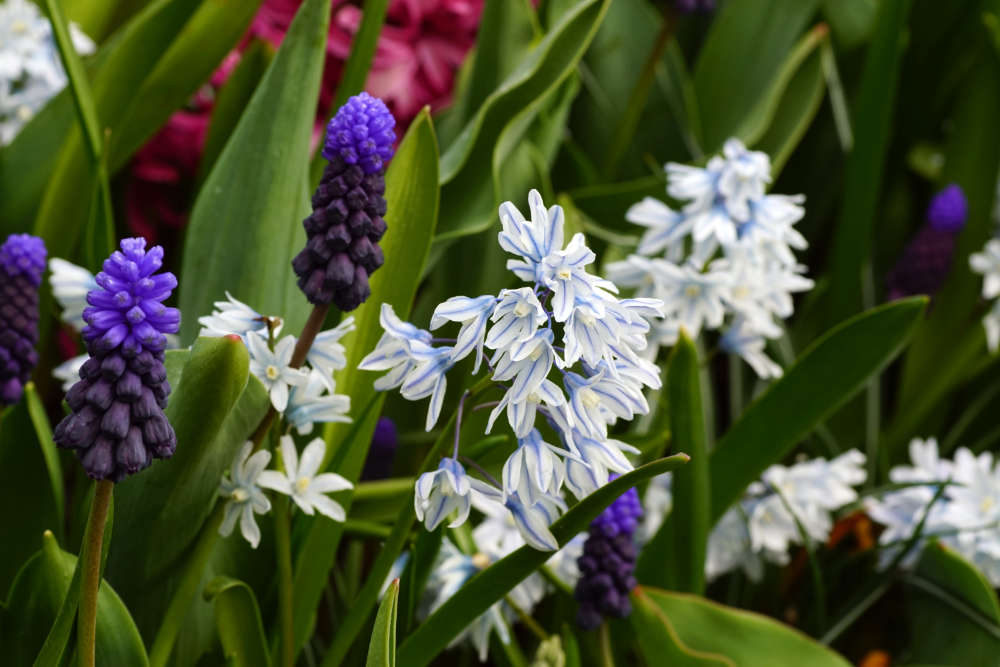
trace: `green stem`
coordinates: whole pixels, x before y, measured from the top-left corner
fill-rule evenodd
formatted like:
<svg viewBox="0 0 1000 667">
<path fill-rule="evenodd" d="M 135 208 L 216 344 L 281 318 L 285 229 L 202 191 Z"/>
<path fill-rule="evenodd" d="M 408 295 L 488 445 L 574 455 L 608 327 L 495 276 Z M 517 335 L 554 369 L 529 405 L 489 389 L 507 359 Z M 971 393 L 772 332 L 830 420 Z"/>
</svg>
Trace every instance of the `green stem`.
<svg viewBox="0 0 1000 667">
<path fill-rule="evenodd" d="M 542 626 L 523 609 L 513 601 L 510 595 L 505 595 L 504 600 L 511 608 L 520 620 L 542 643 L 549 639 L 549 635 Z"/>
<path fill-rule="evenodd" d="M 632 145 L 632 140 L 642 112 L 645 107 L 649 92 L 655 79 L 656 69 L 667 48 L 676 26 L 675 16 L 670 8 L 664 10 L 663 19 L 653 47 L 649 53 L 627 103 L 625 111 L 616 129 L 614 137 L 609 146 L 606 164 L 606 175 L 613 178 L 628 146 Z"/>
<path fill-rule="evenodd" d="M 599 629 L 599 641 L 601 657 L 601 663 L 602 667 L 615 667 L 609 626 L 607 622 L 603 622 Z"/>
<path fill-rule="evenodd" d="M 169 660 L 176 638 L 196 596 L 208 561 L 219 537 L 218 530 L 224 518 L 225 502 L 216 502 L 215 508 L 202 529 L 197 542 L 189 558 L 180 583 L 173 595 L 161 622 L 149 654 L 149 667 L 165 667 Z"/>
<path fill-rule="evenodd" d="M 80 603 L 78 614 L 78 644 L 79 664 L 83 667 L 94 667 L 96 658 L 97 603 L 101 576 L 101 561 L 104 532 L 113 490 L 113 482 L 106 480 L 96 482 L 95 493 L 91 508 L 84 544 L 82 548 L 83 574 Z"/>
<path fill-rule="evenodd" d="M 290 508 L 286 496 L 280 496 L 274 501 L 275 521 L 275 536 L 279 581 L 279 610 L 281 633 L 281 666 L 286 667 L 293 667 L 295 655 L 294 639 L 292 559 L 290 533 Z"/>
</svg>

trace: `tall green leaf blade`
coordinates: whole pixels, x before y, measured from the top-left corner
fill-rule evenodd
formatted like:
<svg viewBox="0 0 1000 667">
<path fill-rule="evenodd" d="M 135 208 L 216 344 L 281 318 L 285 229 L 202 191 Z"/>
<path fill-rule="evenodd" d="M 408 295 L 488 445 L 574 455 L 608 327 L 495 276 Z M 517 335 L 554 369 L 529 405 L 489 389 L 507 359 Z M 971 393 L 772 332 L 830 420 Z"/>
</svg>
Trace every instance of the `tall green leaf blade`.
<svg viewBox="0 0 1000 667">
<path fill-rule="evenodd" d="M 812 667 L 848 667 L 849 663 L 840 656 L 796 630 L 763 615 L 727 607 L 697 596 L 663 591 L 652 588 L 640 587 L 633 593 L 633 599 L 644 615 L 640 619 L 649 620 L 650 616 L 658 617 L 663 625 L 664 636 L 654 646 L 662 649 L 673 642 L 679 656 L 685 658 L 668 664 L 687 665 L 726 665 L 744 667 L 771 667 L 775 665 L 808 665 Z M 650 664 L 661 664 L 656 657 Z M 650 645 L 648 632 L 646 648 Z M 640 647 L 644 643 L 640 634 Z"/>
<path fill-rule="evenodd" d="M 636 571 L 637 577 L 642 583 L 700 594 L 705 590 L 705 561 L 711 512 L 710 503 L 711 499 L 708 450 L 701 396 L 700 367 L 697 349 L 688 336 L 682 333 L 671 355 L 666 387 L 670 416 L 671 446 L 674 451 L 684 451 L 690 455 L 691 462 L 672 475 L 673 510 L 650 542 L 641 552 Z"/>
<path fill-rule="evenodd" d="M 371 297 L 353 313 L 357 328 L 343 338 L 347 352 L 347 366 L 336 375 L 338 392 L 351 396 L 353 424 L 330 424 L 324 436 L 334 452 L 329 467 L 353 482 L 359 478 L 384 397 L 373 389 L 374 374 L 358 370 L 357 365 L 375 346 L 382 334 L 378 317 L 383 303 L 390 304 L 402 319 L 408 317 L 427 256 L 437 220 L 439 200 L 437 142 L 429 113 L 425 108 L 412 123 L 389 167 L 386 177 L 387 231 L 380 243 L 385 259 L 383 267 L 371 276 Z M 310 521 L 295 567 L 294 582 L 296 648 L 300 648 L 309 636 L 324 584 L 333 565 L 343 528 L 342 524 L 326 521 Z M 350 511 L 350 492 L 343 492 L 337 499 Z"/>
<path fill-rule="evenodd" d="M 919 297 L 897 301 L 868 311 L 839 324 L 805 350 L 796 363 L 757 400 L 746 411 L 718 443 L 710 458 L 711 491 L 711 514 L 713 523 L 769 465 L 776 462 L 819 424 L 860 390 L 871 376 L 881 371 L 905 347 L 926 307 L 926 298 Z"/>
<path fill-rule="evenodd" d="M 214 601 L 216 626 L 227 664 L 236 667 L 270 667 L 271 663 L 264 634 L 263 624 L 255 595 L 248 585 L 243 582 L 229 577 L 218 576 L 205 587 L 204 596 L 206 600 Z"/>
<path fill-rule="evenodd" d="M 853 119 L 855 141 L 847 162 L 842 207 L 834 231 L 831 277 L 828 300 L 827 322 L 831 324 L 857 312 L 862 304 L 862 276 L 871 254 L 875 220 L 890 137 L 893 107 L 898 80 L 906 22 L 912 0 L 886 0 L 880 3 L 873 41 L 869 47 Z"/>
<path fill-rule="evenodd" d="M 715 17 L 694 69 L 694 86 L 701 116 L 701 123 L 705 152 L 713 152 L 744 123 L 745 117 L 767 94 L 787 57 L 804 29 L 819 7 L 820 0 L 731 0 L 722 7 Z"/>
<path fill-rule="evenodd" d="M 394 667 L 396 662 L 396 639 L 397 609 L 400 585 L 399 579 L 395 579 L 386 591 L 376 616 L 366 661 L 366 667 Z"/>
<path fill-rule="evenodd" d="M 64 478 L 56 447 L 53 439 L 51 427 L 43 404 L 33 382 L 28 382 L 25 386 L 24 394 L 27 407 L 50 480 L 53 500 L 56 512 L 56 524 L 51 527 L 57 538 L 62 535 L 65 522 L 64 518 L 65 498 Z"/>
<path fill-rule="evenodd" d="M 190 278 L 181 285 L 180 307 L 185 316 L 180 333 L 183 340 L 191 340 L 198 329 L 197 317 L 211 312 L 213 302 L 224 297 L 227 290 L 260 312 L 284 317 L 287 331 L 299 331 L 308 313 L 308 303 L 297 288 L 290 261 L 306 241 L 301 221 L 310 212 L 307 188 L 310 142 L 324 59 L 330 2 L 308 0 L 300 7 L 277 53 L 196 200 L 186 238 L 182 274 Z"/>
<path fill-rule="evenodd" d="M 544 564 L 552 554 L 525 545 L 472 577 L 405 640 L 399 650 L 399 663 L 407 667 L 421 667 L 431 662 L 470 622 L 499 601 L 521 581 Z M 675 469 L 690 460 L 684 453 L 675 455 L 649 463 L 615 479 L 582 500 L 551 525 L 551 532 L 561 547 L 585 529 L 596 516 L 630 488 L 652 477 Z"/>
</svg>

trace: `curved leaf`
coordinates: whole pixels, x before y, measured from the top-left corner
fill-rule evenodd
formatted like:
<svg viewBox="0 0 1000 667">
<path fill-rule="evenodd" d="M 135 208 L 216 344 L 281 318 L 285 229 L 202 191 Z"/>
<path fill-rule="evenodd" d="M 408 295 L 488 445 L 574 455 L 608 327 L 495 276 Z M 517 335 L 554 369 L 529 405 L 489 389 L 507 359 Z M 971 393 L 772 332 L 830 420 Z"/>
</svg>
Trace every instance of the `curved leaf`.
<svg viewBox="0 0 1000 667">
<path fill-rule="evenodd" d="M 366 667 L 394 667 L 396 660 L 396 633 L 397 609 L 400 585 L 398 578 L 391 582 L 384 596 L 376 617 L 370 642 L 366 663 Z"/>
<path fill-rule="evenodd" d="M 310 211 L 307 189 L 310 143 L 324 60 L 330 2 L 311 0 L 301 6 L 271 64 L 201 190 L 194 206 L 186 236 L 182 275 L 189 278 L 181 285 L 180 307 L 185 316 L 181 329 L 182 340 L 191 340 L 198 329 L 197 317 L 210 313 L 213 302 L 224 297 L 227 290 L 260 312 L 283 316 L 288 331 L 300 331 L 308 312 L 308 303 L 296 286 L 296 279 L 289 263 L 306 241 L 301 221 Z"/>
<path fill-rule="evenodd" d="M 221 575 L 212 580 L 206 587 L 204 594 L 205 600 L 214 601 L 216 625 L 227 663 L 236 667 L 269 667 L 271 663 L 264 634 L 263 623 L 254 593 L 244 582 Z"/>
<path fill-rule="evenodd" d="M 408 667 L 421 667 L 429 663 L 475 618 L 501 599 L 514 587 L 548 560 L 552 552 L 539 551 L 525 545 L 472 577 L 405 640 L 399 650 L 399 663 Z M 690 459 L 686 454 L 681 453 L 649 463 L 615 479 L 582 500 L 551 525 L 551 531 L 561 547 L 587 527 L 591 521 L 624 492 L 645 480 L 681 466 Z"/>
<path fill-rule="evenodd" d="M 671 665 L 725 665 L 733 667 L 771 667 L 775 665 L 808 665 L 812 667 L 848 667 L 849 663 L 837 654 L 794 629 L 762 615 L 724 606 L 697 596 L 640 587 L 633 592 L 632 599 L 637 607 L 631 622 L 639 635 L 640 647 L 643 652 L 664 651 L 672 658 Z M 649 655 L 650 664 L 665 664 L 662 656 Z"/>
<path fill-rule="evenodd" d="M 860 390 L 869 378 L 887 365 L 905 347 L 926 307 L 927 298 L 920 297 L 897 301 L 860 314 L 833 328 L 807 349 L 791 368 L 748 408 L 741 418 L 718 443 L 710 458 L 710 470 L 712 495 L 711 514 L 713 523 L 769 465 L 776 462 L 821 422 Z"/>
</svg>

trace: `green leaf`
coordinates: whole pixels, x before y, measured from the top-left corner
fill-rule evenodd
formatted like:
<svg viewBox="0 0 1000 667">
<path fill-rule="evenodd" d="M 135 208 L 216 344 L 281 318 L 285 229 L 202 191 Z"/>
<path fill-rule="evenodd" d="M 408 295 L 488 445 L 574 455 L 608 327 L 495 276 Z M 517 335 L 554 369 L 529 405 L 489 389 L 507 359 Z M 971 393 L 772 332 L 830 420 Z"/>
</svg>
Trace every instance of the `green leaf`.
<svg viewBox="0 0 1000 667">
<path fill-rule="evenodd" d="M 804 28 L 816 13 L 821 0 L 730 0 L 718 11 L 699 54 L 694 70 L 694 87 L 701 115 L 701 124 L 706 152 L 715 152 L 726 139 L 735 134 L 746 124 L 748 116 L 778 102 L 774 85 L 789 74 L 783 69 Z"/>
<path fill-rule="evenodd" d="M 552 553 L 536 550 L 526 545 L 473 576 L 407 638 L 400 647 L 399 663 L 407 667 L 420 667 L 430 663 L 469 623 L 506 595 L 515 586 L 545 563 Z M 690 460 L 686 454 L 676 454 L 645 465 L 615 479 L 582 500 L 551 525 L 551 532 L 561 547 L 586 528 L 590 522 L 625 491 L 647 479 L 674 469 Z"/>
<path fill-rule="evenodd" d="M 65 497 L 64 480 L 56 446 L 53 440 L 51 427 L 43 405 L 33 382 L 27 382 L 24 391 L 26 404 L 49 477 L 56 514 L 56 523 L 52 528 L 58 540 L 62 534 L 65 521 L 64 517 Z"/>
<path fill-rule="evenodd" d="M 216 625 L 227 663 L 236 667 L 269 667 L 271 663 L 264 634 L 263 623 L 254 593 L 244 582 L 224 576 L 218 576 L 206 586 L 204 593 L 205 600 L 214 601 Z"/>
<path fill-rule="evenodd" d="M 519 114 L 533 112 L 535 105 L 572 73 L 594 35 L 609 4 L 609 0 L 581 0 L 540 42 L 525 55 L 511 75 L 489 96 L 441 158 L 441 183 L 446 186 L 442 203 L 441 219 L 436 240 L 452 239 L 483 231 L 494 222 L 496 198 L 491 182 L 494 151 L 501 136 Z"/>
<path fill-rule="evenodd" d="M 925 547 L 915 573 L 907 578 L 909 597 L 906 607 L 912 645 L 912 662 L 962 665 L 990 664 L 1000 652 L 1000 603 L 992 586 L 975 567 L 949 548 L 941 544 L 933 543 Z"/>
<path fill-rule="evenodd" d="M 394 667 L 396 660 L 396 623 L 398 599 L 400 585 L 399 578 L 390 583 L 377 613 L 369 646 L 366 667 Z"/>
<path fill-rule="evenodd" d="M 638 636 L 640 649 L 650 664 L 668 664 L 680 667 L 691 665 L 722 665 L 734 667 L 771 667 L 775 665 L 808 665 L 812 667 L 847 667 L 851 664 L 835 653 L 796 630 L 760 614 L 730 608 L 697 596 L 639 587 L 631 594 L 634 606 L 631 622 Z"/>
<path fill-rule="evenodd" d="M 347 366 L 336 375 L 338 392 L 351 396 L 353 424 L 329 424 L 324 436 L 333 453 L 330 468 L 353 482 L 359 478 L 384 397 L 375 393 L 372 374 L 358 370 L 357 365 L 375 346 L 382 333 L 378 322 L 382 303 L 390 304 L 401 318 L 408 318 L 436 225 L 439 200 L 437 143 L 429 113 L 425 108 L 412 123 L 389 167 L 386 175 L 387 231 L 380 243 L 385 259 L 383 267 L 371 276 L 371 297 L 353 313 L 357 327 L 342 340 L 347 350 Z M 343 526 L 331 521 L 310 521 L 294 569 L 296 648 L 300 648 L 311 633 L 317 607 L 335 558 Z M 336 496 L 349 513 L 351 503 L 350 491 Z"/>
<path fill-rule="evenodd" d="M 874 24 L 878 6 L 877 0 L 823 0 L 822 7 L 823 16 L 829 23 L 839 49 L 845 51 L 849 51 L 860 45 L 869 38 Z"/>
<path fill-rule="evenodd" d="M 791 368 L 748 408 L 742 417 L 718 443 L 710 458 L 710 470 L 712 495 L 711 508 L 713 523 L 769 465 L 779 460 L 797 443 L 861 389 L 869 378 L 881 371 L 905 346 L 926 306 L 926 299 L 922 297 L 896 301 L 855 316 L 833 328 L 806 350 Z"/>
<path fill-rule="evenodd" d="M 32 557 L 19 573 L 12 587 L 7 605 L 14 623 L 10 636 L 16 638 L 5 657 L 13 665 L 27 665 L 33 662 L 68 593 L 76 563 L 76 557 L 61 550 L 51 532 L 45 532 L 42 550 Z M 96 647 L 97 665 L 147 665 L 147 659 L 141 638 L 126 607 L 107 581 L 103 581 L 98 596 L 98 617 Z"/>
<path fill-rule="evenodd" d="M 862 304 L 862 273 L 870 260 L 873 232 L 892 127 L 894 100 L 898 80 L 906 22 L 910 7 L 910 0 L 885 0 L 880 3 L 873 41 L 869 47 L 853 117 L 854 143 L 847 162 L 840 214 L 834 230 L 831 277 L 828 294 L 827 323 L 833 323 L 857 312 Z"/>
<path fill-rule="evenodd" d="M 705 561 L 711 512 L 711 491 L 709 473 L 709 461 L 701 397 L 700 368 L 697 349 L 684 332 L 671 352 L 667 384 L 672 450 L 688 452 L 692 461 L 672 475 L 673 510 L 654 537 L 641 552 L 636 571 L 637 577 L 642 583 L 701 594 L 705 586 Z"/>
<path fill-rule="evenodd" d="M 198 329 L 197 317 L 211 312 L 213 302 L 224 297 L 227 290 L 259 312 L 283 316 L 287 330 L 300 331 L 308 312 L 308 302 L 298 289 L 290 262 L 306 241 L 301 221 L 310 211 L 307 184 L 311 137 L 324 60 L 330 2 L 311 0 L 301 6 L 271 64 L 201 190 L 194 206 L 186 237 L 182 275 L 198 277 L 181 284 L 180 309 L 186 315 L 181 328 L 182 340 L 191 340 Z"/>
</svg>

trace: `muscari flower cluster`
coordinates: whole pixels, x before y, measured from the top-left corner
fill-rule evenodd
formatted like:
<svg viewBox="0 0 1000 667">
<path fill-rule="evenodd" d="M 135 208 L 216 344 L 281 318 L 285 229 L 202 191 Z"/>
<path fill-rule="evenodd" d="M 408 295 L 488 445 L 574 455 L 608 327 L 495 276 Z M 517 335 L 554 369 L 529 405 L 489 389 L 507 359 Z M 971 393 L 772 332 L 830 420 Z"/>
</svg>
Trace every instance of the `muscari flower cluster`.
<svg viewBox="0 0 1000 667">
<path fill-rule="evenodd" d="M 865 509 L 871 518 L 885 527 L 879 538 L 881 549 L 879 563 L 882 568 L 898 559 L 904 568 L 914 565 L 926 540 L 935 539 L 951 547 L 979 568 L 995 588 L 1000 586 L 1000 465 L 992 453 L 984 452 L 977 455 L 965 448 L 958 448 L 951 460 L 940 457 L 936 439 L 913 439 L 908 447 L 912 465 L 897 466 L 890 471 L 890 480 L 905 487 L 866 500 Z M 915 546 L 904 554 L 899 552 L 918 536 Z"/>
<path fill-rule="evenodd" d="M 672 163 L 666 165 L 668 196 L 686 204 L 677 211 L 651 196 L 629 208 L 625 219 L 647 228 L 639 243 L 636 254 L 607 266 L 608 277 L 620 285 L 635 287 L 638 295 L 663 300 L 666 318 L 652 328 L 650 352 L 655 354 L 656 345 L 673 345 L 682 327 L 690 337 L 697 337 L 703 329 L 723 329 L 719 344 L 724 351 L 741 356 L 761 378 L 780 377 L 783 369 L 763 352 L 767 340 L 782 336 L 780 322 L 793 314 L 793 293 L 811 289 L 814 283 L 803 275 L 806 268 L 797 262 L 794 251 L 807 248 L 807 241 L 793 226 L 804 214 L 803 197 L 764 193 L 770 177 L 770 160 L 765 153 L 748 150 L 738 139 L 727 140 L 722 155 L 712 157 L 704 168 Z"/>
<path fill-rule="evenodd" d="M 385 332 L 376 347 L 359 365 L 360 369 L 388 372 L 374 383 L 377 390 L 398 389 L 406 400 L 431 398 L 425 426 L 430 431 L 439 418 L 446 391 L 446 373 L 463 358 L 474 355 L 474 374 L 485 364 L 502 395 L 488 419 L 487 433 L 504 412 L 519 444 L 504 465 L 500 489 L 467 476 L 456 454 L 443 460 L 436 471 L 421 476 L 415 486 L 415 510 L 430 531 L 455 512 L 452 527 L 466 520 L 474 495 L 507 508 L 528 543 L 537 549 L 554 550 L 558 546 L 548 527 L 565 509 L 563 486 L 580 499 L 607 482 L 609 472 L 625 473 L 633 467 L 623 453 L 636 450 L 609 437 L 609 426 L 650 411 L 642 390 L 661 386 L 657 367 L 641 357 L 651 320 L 661 315 L 662 302 L 651 298 L 618 299 L 616 285 L 586 271 L 596 257 L 577 233 L 564 248 L 563 211 L 558 205 L 546 209 L 538 192 L 530 191 L 530 221 L 509 201 L 500 206 L 499 246 L 519 258 L 507 260 L 507 268 L 531 286 L 502 290 L 498 296 L 454 297 L 437 306 L 431 319 L 431 330 L 454 322 L 460 326 L 456 339 L 435 339 L 431 333 L 399 319 L 388 304 L 383 304 L 380 320 Z M 536 426 L 538 419 L 558 435 L 561 447 L 548 442 Z"/>
<path fill-rule="evenodd" d="M 972 270 L 983 276 L 982 297 L 987 300 L 992 302 L 988 311 L 982 320 L 986 335 L 988 349 L 994 354 L 1000 347 L 1000 297 L 1000 253 L 1000 238 L 993 238 L 988 241 L 981 252 L 971 254 L 969 260 Z"/>
<path fill-rule="evenodd" d="M 0 247 L 0 406 L 10 405 L 20 401 L 24 388 L 37 361 L 36 345 L 38 337 L 38 290 L 45 267 L 46 248 L 42 239 L 26 234 L 16 234 L 8 237 Z"/>
<path fill-rule="evenodd" d="M 64 88 L 68 80 L 62 65 L 50 22 L 41 13 L 37 5 L 27 0 L 6 0 L 0 4 L 0 146 L 10 143 L 23 126 L 55 95 Z M 69 25 L 71 40 L 76 51 L 83 56 L 95 52 L 95 44 L 73 23 Z"/>
<path fill-rule="evenodd" d="M 624 618 L 631 612 L 629 593 L 636 585 L 634 570 L 638 550 L 634 537 L 642 515 L 642 509 L 637 492 L 633 487 L 617 499 L 592 522 L 581 555 L 577 561 L 580 574 L 574 593 L 579 605 L 576 622 L 584 629 L 597 629 L 606 617 Z"/>
<path fill-rule="evenodd" d="M 936 194 L 929 205 L 926 215 L 926 223 L 905 248 L 900 258 L 887 276 L 888 296 L 892 299 L 921 294 L 933 295 L 943 284 L 951 269 L 957 235 L 964 227 L 968 214 L 968 204 L 961 186 L 951 184 Z"/>
<path fill-rule="evenodd" d="M 706 577 L 711 580 L 740 568 L 755 582 L 762 578 L 765 564 L 786 565 L 789 561 L 790 547 L 803 544 L 804 539 L 820 542 L 826 542 L 833 526 L 833 514 L 859 498 L 855 487 L 866 480 L 865 456 L 857 450 L 851 450 L 832 460 L 812 459 L 789 466 L 771 465 L 758 481 L 751 484 L 743 498 L 727 510 L 712 529 L 708 541 L 705 568 Z M 646 492 L 646 521 L 641 533 L 645 539 L 651 539 L 670 510 L 670 474 L 655 477 Z"/>
<path fill-rule="evenodd" d="M 298 277 L 298 285 L 312 304 L 334 304 L 342 311 L 350 311 L 358 307 L 370 294 L 368 277 L 383 264 L 384 257 L 378 243 L 387 229 L 383 217 L 386 211 L 384 165 L 393 153 L 395 119 L 380 99 L 362 93 L 349 99 L 329 123 L 322 155 L 329 161 L 312 200 L 313 211 L 303 222 L 308 238 L 306 246 L 293 260 L 293 267 Z"/>
<path fill-rule="evenodd" d="M 103 264 L 103 269 L 96 277 L 97 288 L 89 291 L 86 298 L 89 306 L 81 312 L 86 325 L 82 331 L 89 357 L 79 370 L 79 379 L 67 393 L 66 400 L 72 412 L 58 424 L 54 432 L 54 440 L 60 447 L 73 449 L 91 478 L 116 482 L 149 466 L 153 458 L 170 458 L 177 444 L 174 431 L 163 412 L 170 390 L 163 361 L 167 335 L 177 332 L 180 321 L 179 310 L 162 305 L 178 283 L 172 272 L 156 273 L 162 265 L 164 251 L 158 245 L 146 251 L 146 243 L 142 238 L 122 239 L 120 246 Z"/>
</svg>

